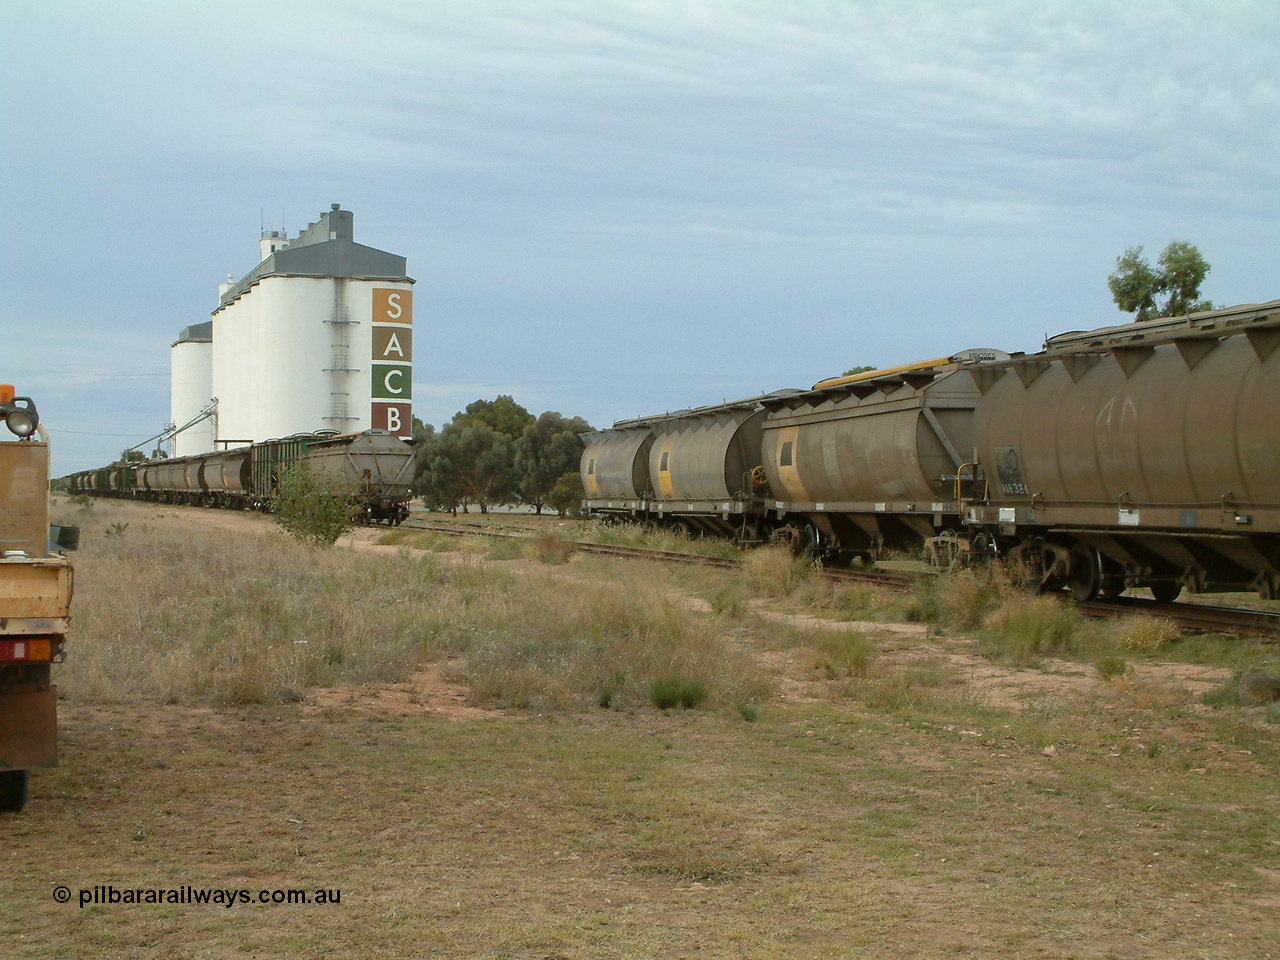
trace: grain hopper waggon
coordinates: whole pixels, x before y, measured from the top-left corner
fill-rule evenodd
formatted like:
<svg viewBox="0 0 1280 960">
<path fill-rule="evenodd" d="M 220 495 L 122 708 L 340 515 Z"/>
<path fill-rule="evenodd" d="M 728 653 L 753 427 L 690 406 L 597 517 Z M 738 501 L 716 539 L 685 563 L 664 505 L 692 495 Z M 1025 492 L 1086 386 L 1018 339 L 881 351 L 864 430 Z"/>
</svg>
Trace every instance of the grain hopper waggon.
<svg viewBox="0 0 1280 960">
<path fill-rule="evenodd" d="M 1043 588 L 1069 587 L 1080 600 L 1144 585 L 1160 599 L 1173 599 L 1180 592 L 1251 590 L 1275 600 L 1280 583 L 1280 301 L 1050 337 L 1043 352 L 985 365 L 977 374 L 983 394 L 975 410 L 974 437 L 987 491 L 965 507 L 966 550 L 1011 552 L 1040 577 Z"/>
<path fill-rule="evenodd" d="M 114 464 L 109 467 L 76 473 L 64 479 L 68 490 L 74 494 L 117 497 L 202 506 L 241 509 L 268 509 L 284 471 L 304 463 L 319 475 L 339 477 L 352 485 L 362 521 L 399 523 L 407 517 L 413 468 L 413 452 L 411 444 L 382 429 L 350 434 L 315 433 L 270 440 L 246 446 L 179 458 Z"/>
<path fill-rule="evenodd" d="M 1009 557 L 1044 590 L 1069 589 L 1080 600 L 1142 586 L 1169 600 L 1182 591 L 1251 590 L 1268 599 L 1280 591 L 1280 300 L 1053 337 L 1034 355 L 985 350 L 822 381 L 809 391 L 783 391 L 739 402 L 616 423 L 613 429 L 587 435 L 582 467 L 588 513 L 732 534 L 743 544 L 782 540 L 825 560 L 876 555 L 885 547 L 925 543 L 929 555 L 943 563 Z M 699 425 L 734 418 L 745 428 L 735 435 L 744 482 L 691 490 L 676 478 L 713 476 L 722 464 L 706 452 L 731 448 L 709 442 L 717 428 Z M 689 443 L 701 430 L 708 442 Z"/>
</svg>

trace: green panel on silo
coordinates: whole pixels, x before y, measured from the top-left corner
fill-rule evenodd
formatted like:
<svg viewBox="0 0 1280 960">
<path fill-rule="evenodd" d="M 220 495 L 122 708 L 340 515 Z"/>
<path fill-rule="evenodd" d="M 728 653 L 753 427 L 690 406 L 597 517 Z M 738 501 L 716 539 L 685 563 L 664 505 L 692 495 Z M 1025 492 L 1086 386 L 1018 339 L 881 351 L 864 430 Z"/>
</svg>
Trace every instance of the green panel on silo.
<svg viewBox="0 0 1280 960">
<path fill-rule="evenodd" d="M 371 396 L 375 399 L 396 400 L 411 400 L 411 364 L 385 364 L 373 363 L 372 370 Z"/>
</svg>

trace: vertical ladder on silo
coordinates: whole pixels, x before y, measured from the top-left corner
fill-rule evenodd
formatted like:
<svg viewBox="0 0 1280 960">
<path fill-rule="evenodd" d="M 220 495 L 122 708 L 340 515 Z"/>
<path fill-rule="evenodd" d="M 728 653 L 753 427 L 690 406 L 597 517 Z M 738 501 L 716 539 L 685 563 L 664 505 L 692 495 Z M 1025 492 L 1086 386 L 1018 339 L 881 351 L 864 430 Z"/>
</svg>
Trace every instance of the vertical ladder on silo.
<svg viewBox="0 0 1280 960">
<path fill-rule="evenodd" d="M 347 376 L 360 371 L 350 366 L 350 347 L 348 329 L 355 321 L 351 321 L 349 310 L 345 302 L 345 278 L 334 278 L 335 285 L 332 317 L 324 321 L 332 326 L 331 349 L 331 366 L 324 369 L 330 376 L 330 415 L 323 418 L 344 433 L 347 422 L 358 419 L 350 415 L 348 400 L 350 393 L 347 384 Z"/>
</svg>

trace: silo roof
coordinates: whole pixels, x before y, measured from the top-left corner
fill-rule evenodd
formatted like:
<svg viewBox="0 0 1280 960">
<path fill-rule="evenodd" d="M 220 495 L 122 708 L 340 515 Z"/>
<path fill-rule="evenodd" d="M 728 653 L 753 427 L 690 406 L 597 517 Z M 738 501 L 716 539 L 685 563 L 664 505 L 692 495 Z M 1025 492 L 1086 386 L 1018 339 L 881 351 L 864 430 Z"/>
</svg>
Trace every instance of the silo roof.
<svg viewBox="0 0 1280 960">
<path fill-rule="evenodd" d="M 181 343 L 211 343 L 213 338 L 213 321 L 205 321 L 205 322 L 188 326 L 182 329 L 174 346 Z"/>
<path fill-rule="evenodd" d="M 357 243 L 353 241 L 353 216 L 351 211 L 337 209 L 337 205 L 286 246 L 269 256 L 221 296 L 217 312 L 244 294 L 253 286 L 266 277 L 279 276 L 374 279 L 414 282 L 406 273 L 406 258 Z"/>
</svg>

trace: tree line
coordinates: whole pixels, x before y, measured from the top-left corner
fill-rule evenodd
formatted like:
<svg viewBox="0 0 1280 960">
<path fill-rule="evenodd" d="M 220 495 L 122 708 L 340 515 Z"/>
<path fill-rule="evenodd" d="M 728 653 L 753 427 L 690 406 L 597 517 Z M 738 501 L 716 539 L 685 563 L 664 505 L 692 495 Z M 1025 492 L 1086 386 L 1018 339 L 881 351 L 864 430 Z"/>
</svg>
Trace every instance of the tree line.
<svg viewBox="0 0 1280 960">
<path fill-rule="evenodd" d="M 535 417 L 509 395 L 500 395 L 493 400 L 477 400 L 458 413 L 440 431 L 414 417 L 415 475 L 412 490 L 432 510 L 466 511 L 471 504 L 486 514 L 490 504 L 521 503 L 532 505 L 540 515 L 544 507 L 555 509 L 561 516 L 578 505 L 585 496 L 578 467 L 584 447 L 580 435 L 593 429 L 584 419 L 549 411 Z"/>
</svg>

